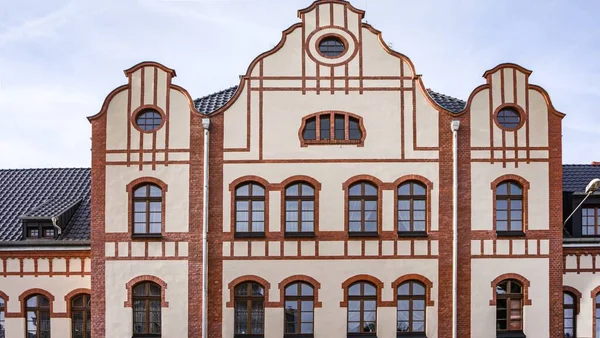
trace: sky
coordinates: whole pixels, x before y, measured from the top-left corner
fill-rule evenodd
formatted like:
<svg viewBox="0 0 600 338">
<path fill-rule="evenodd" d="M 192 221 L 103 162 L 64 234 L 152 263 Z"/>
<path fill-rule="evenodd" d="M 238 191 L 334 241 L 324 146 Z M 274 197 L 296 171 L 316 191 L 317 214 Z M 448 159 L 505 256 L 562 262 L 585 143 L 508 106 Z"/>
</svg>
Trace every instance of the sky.
<svg viewBox="0 0 600 338">
<path fill-rule="evenodd" d="M 116 87 L 127 83 L 122 71 L 144 60 L 156 61 L 178 71 L 174 83 L 186 88 L 195 98 L 236 85 L 253 59 L 279 42 L 282 31 L 298 21 L 297 10 L 312 4 L 311 0 L 24 0 L 17 1 L 0 0 L 0 168 L 90 167 L 91 127 L 86 117 L 98 112 L 107 94 Z M 568 115 L 563 119 L 563 163 L 589 163 L 600 160 L 600 111 L 596 106 L 600 99 L 600 24 L 597 18 L 600 1 L 511 0 L 497 1 L 468 0 L 440 1 L 374 0 L 352 0 L 353 6 L 366 10 L 366 21 L 382 32 L 384 40 L 411 59 L 427 88 L 466 100 L 473 89 L 485 82 L 481 75 L 501 62 L 514 62 L 534 71 L 529 82 L 541 86 L 548 91 L 556 109 Z"/>
</svg>

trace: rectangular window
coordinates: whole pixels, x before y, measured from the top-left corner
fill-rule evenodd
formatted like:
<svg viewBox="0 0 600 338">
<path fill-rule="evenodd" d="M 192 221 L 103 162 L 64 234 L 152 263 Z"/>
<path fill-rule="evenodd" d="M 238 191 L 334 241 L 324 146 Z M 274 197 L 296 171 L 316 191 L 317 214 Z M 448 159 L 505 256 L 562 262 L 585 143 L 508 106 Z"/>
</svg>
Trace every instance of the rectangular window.
<svg viewBox="0 0 600 338">
<path fill-rule="evenodd" d="M 600 216 L 598 212 L 598 207 L 587 207 L 582 209 L 582 236 L 595 236 L 600 234 L 598 227 L 600 223 Z"/>
<path fill-rule="evenodd" d="M 37 228 L 28 228 L 27 231 L 27 237 L 39 238 L 39 228 L 35 227 Z"/>
<path fill-rule="evenodd" d="M 53 238 L 55 234 L 55 232 L 54 228 L 44 228 L 43 233 L 43 237 L 49 238 Z"/>
</svg>

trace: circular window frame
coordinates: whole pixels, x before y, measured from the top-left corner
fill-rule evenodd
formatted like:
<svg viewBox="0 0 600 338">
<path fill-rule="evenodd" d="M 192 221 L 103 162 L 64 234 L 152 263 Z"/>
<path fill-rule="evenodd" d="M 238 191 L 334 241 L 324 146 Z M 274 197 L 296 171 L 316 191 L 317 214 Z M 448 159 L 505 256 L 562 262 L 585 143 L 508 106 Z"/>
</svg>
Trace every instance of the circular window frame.
<svg viewBox="0 0 600 338">
<path fill-rule="evenodd" d="M 135 129 L 142 133 L 151 134 L 156 132 L 161 129 L 164 125 L 166 121 L 166 115 L 162 109 L 157 106 L 153 105 L 145 105 L 137 108 L 131 115 L 130 120 Z M 155 129 L 149 130 L 145 130 L 139 127 L 137 122 L 138 116 L 149 110 L 153 110 L 161 115 L 161 123 Z"/>
<path fill-rule="evenodd" d="M 325 34 L 317 39 L 315 43 L 315 49 L 320 56 L 332 60 L 342 58 L 348 53 L 349 49 L 349 44 L 347 39 L 341 35 L 336 33 L 327 33 L 329 34 Z M 322 53 L 320 49 L 320 45 L 322 41 L 323 40 L 328 38 L 335 38 L 339 40 L 343 44 L 344 48 L 343 52 L 335 56 L 329 56 Z"/>
<path fill-rule="evenodd" d="M 497 127 L 504 131 L 510 132 L 514 132 L 520 129 L 524 124 L 527 118 L 525 111 L 519 106 L 511 103 L 502 104 L 502 105 L 498 106 L 494 112 L 493 117 L 494 122 Z M 507 108 L 512 109 L 518 114 L 520 119 L 519 123 L 516 127 L 512 128 L 508 128 L 504 126 L 499 122 L 498 118 L 499 112 Z"/>
</svg>

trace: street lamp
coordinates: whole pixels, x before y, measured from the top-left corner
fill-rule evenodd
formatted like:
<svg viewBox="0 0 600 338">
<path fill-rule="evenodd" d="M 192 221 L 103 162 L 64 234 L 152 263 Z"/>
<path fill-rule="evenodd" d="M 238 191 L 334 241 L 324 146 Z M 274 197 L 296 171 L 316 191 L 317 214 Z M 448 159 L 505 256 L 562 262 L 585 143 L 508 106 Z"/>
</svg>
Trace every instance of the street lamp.
<svg viewBox="0 0 600 338">
<path fill-rule="evenodd" d="M 563 224 L 563 228 L 565 226 L 567 222 L 573 215 L 581 206 L 590 195 L 600 188 L 600 179 L 596 178 L 590 181 L 586 187 L 585 192 L 586 192 L 586 196 L 572 212 L 566 219 Z"/>
</svg>

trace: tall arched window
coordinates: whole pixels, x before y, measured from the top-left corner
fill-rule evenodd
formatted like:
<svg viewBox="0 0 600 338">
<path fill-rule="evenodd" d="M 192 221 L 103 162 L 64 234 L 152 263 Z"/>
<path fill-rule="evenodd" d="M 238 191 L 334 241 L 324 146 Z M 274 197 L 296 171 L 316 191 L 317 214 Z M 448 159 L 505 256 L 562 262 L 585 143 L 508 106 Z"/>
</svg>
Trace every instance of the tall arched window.
<svg viewBox="0 0 600 338">
<path fill-rule="evenodd" d="M 503 232 L 519 232 L 523 231 L 523 187 L 518 183 L 514 181 L 506 181 L 499 184 L 496 188 L 496 199 L 495 203 L 496 215 L 496 231 Z"/>
<path fill-rule="evenodd" d="M 521 283 L 516 280 L 510 279 L 498 283 L 496 287 L 496 315 L 497 331 L 521 331 L 523 327 L 523 287 Z"/>
<path fill-rule="evenodd" d="M 314 291 L 312 286 L 306 283 L 299 282 L 288 285 L 285 289 L 285 310 L 284 314 L 285 318 L 285 334 L 313 334 L 314 312 Z"/>
<path fill-rule="evenodd" d="M 257 183 L 250 182 L 239 185 L 235 190 L 235 228 L 236 234 L 255 234 L 262 235 L 265 231 L 265 188 Z"/>
<path fill-rule="evenodd" d="M 39 295 L 33 295 L 26 299 L 26 336 L 33 338 L 51 338 L 50 315 L 50 301 L 47 297 L 37 294 Z"/>
<path fill-rule="evenodd" d="M 5 338 L 5 328 L 4 330 L 5 322 L 5 303 L 3 298 L 0 298 L 0 338 Z"/>
<path fill-rule="evenodd" d="M 144 184 L 134 188 L 133 199 L 133 234 L 147 235 L 148 234 L 161 234 L 162 222 L 162 192 L 161 188 L 153 184 Z"/>
<path fill-rule="evenodd" d="M 398 206 L 397 204 L 398 222 L 398 232 L 426 232 L 426 187 L 421 183 L 413 181 L 409 181 L 402 184 L 398 187 L 397 192 Z"/>
<path fill-rule="evenodd" d="M 568 292 L 563 292 L 563 310 L 564 332 L 564 337 L 569 338 L 576 337 L 576 312 L 577 306 L 576 301 L 577 301 L 575 296 Z"/>
<path fill-rule="evenodd" d="M 86 294 L 82 294 L 72 298 L 71 303 L 72 336 L 72 338 L 91 338 L 91 299 L 90 295 Z"/>
<path fill-rule="evenodd" d="M 348 211 L 349 233 L 377 233 L 378 227 L 378 188 L 374 185 L 364 181 L 353 184 L 349 187 L 348 196 Z"/>
<path fill-rule="evenodd" d="M 235 335 L 264 335 L 264 308 L 265 296 L 264 289 L 260 284 L 253 282 L 246 282 L 235 287 Z"/>
<path fill-rule="evenodd" d="M 348 333 L 375 333 L 377 327 L 376 323 L 377 301 L 377 290 L 375 286 L 368 282 L 357 282 L 348 287 L 348 304 L 347 308 L 348 312 L 347 323 L 347 329 Z"/>
<path fill-rule="evenodd" d="M 593 337 L 599 338 L 600 336 L 600 294 L 597 294 L 595 298 L 595 313 L 594 317 L 595 321 L 595 336 Z"/>
<path fill-rule="evenodd" d="M 406 332 L 421 333 L 425 332 L 425 323 L 426 299 L 425 286 L 419 282 L 415 281 L 408 281 L 399 285 L 397 289 L 397 332 Z"/>
<path fill-rule="evenodd" d="M 161 287 L 153 282 L 141 282 L 133 287 L 133 331 L 134 335 L 160 335 L 162 326 L 161 321 Z"/>
<path fill-rule="evenodd" d="M 301 182 L 303 183 L 295 183 L 285 188 L 285 216 L 286 234 L 314 233 L 315 229 L 315 191 L 314 187 L 307 183 Z"/>
</svg>

